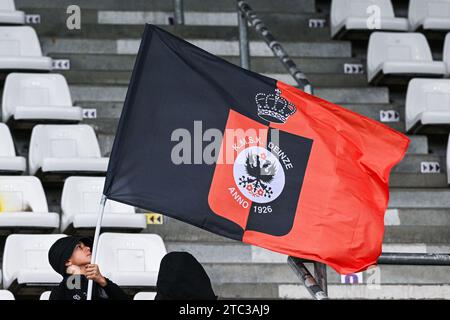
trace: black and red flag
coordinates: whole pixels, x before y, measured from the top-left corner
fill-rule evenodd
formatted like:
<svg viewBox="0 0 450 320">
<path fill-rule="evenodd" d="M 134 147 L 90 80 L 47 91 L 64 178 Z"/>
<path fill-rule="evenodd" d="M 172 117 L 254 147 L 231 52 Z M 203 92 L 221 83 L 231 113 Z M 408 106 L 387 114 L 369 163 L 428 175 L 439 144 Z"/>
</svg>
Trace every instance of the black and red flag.
<svg viewBox="0 0 450 320">
<path fill-rule="evenodd" d="M 384 230 L 384 216 L 389 196 L 388 180 L 391 168 L 403 158 L 409 143 L 409 138 L 384 125 L 278 81 L 238 67 L 152 25 L 146 25 L 112 150 L 104 190 L 107 198 L 164 214 L 221 235 L 282 253 L 326 263 L 341 273 L 357 272 L 375 264 L 380 253 Z"/>
</svg>

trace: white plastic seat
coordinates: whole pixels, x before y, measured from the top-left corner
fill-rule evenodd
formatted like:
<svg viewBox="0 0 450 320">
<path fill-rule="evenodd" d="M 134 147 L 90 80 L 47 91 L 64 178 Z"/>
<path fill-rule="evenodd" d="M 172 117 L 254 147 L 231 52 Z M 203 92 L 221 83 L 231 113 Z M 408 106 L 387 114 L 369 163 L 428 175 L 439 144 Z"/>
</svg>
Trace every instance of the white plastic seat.
<svg viewBox="0 0 450 320">
<path fill-rule="evenodd" d="M 44 291 L 40 296 L 39 300 L 49 300 L 50 298 L 51 291 Z"/>
<path fill-rule="evenodd" d="M 430 48 L 424 35 L 419 33 L 403 33 L 381 32 L 373 32 L 370 37 L 368 46 L 367 63 L 368 82 L 372 82 L 377 77 L 386 75 L 399 76 L 431 76 L 439 77 L 444 75 L 446 71 L 445 64 L 440 61 L 433 61 Z"/>
<path fill-rule="evenodd" d="M 445 63 L 446 67 L 446 76 L 449 77 L 450 75 L 450 33 L 447 33 L 446 37 L 445 37 L 443 53 L 443 62 Z"/>
<path fill-rule="evenodd" d="M 330 15 L 331 27 L 331 36 L 335 37 L 339 34 L 354 30 L 365 31 L 369 32 L 372 31 L 368 26 L 368 20 L 372 14 L 368 9 L 372 6 L 376 6 L 379 8 L 380 18 L 380 28 L 376 30 L 403 31 L 408 31 L 408 20 L 404 18 L 399 18 L 395 17 L 391 0 L 332 0 Z"/>
<path fill-rule="evenodd" d="M 45 194 L 41 183 L 39 179 L 33 176 L 0 176 L 0 228 L 8 229 L 9 228 L 21 228 L 52 229 L 59 228 L 59 215 L 56 213 L 48 212 L 48 208 Z"/>
<path fill-rule="evenodd" d="M 73 107 L 69 88 L 65 78 L 59 74 L 10 73 L 6 79 L 3 93 L 2 106 L 2 116 L 3 122 L 7 122 L 12 116 L 15 120 L 47 120 L 70 121 L 82 121 L 82 109 L 79 107 Z"/>
<path fill-rule="evenodd" d="M 33 128 L 30 142 L 29 159 L 29 168 L 30 174 L 34 175 L 41 169 L 43 173 L 60 172 L 79 172 L 102 173 L 106 172 L 108 163 L 108 158 L 101 157 L 99 145 L 94 131 L 91 126 L 79 124 L 80 125 L 38 125 Z"/>
<path fill-rule="evenodd" d="M 164 256 L 167 252 L 162 239 L 159 235 L 151 234 L 104 233 L 99 236 L 98 251 L 98 264 L 105 277 L 109 278 L 120 286 L 129 287 L 155 287 L 161 261 Z"/>
<path fill-rule="evenodd" d="M 448 183 L 450 186 L 450 135 L 449 135 L 447 147 L 447 152 L 446 157 L 447 167 Z"/>
<path fill-rule="evenodd" d="M 9 129 L 4 123 L 0 123 L 0 172 L 14 173 L 15 172 L 20 173 L 26 170 L 26 161 L 24 157 L 20 157 L 16 156 L 15 148 L 11 134 Z"/>
<path fill-rule="evenodd" d="M 431 0 L 426 1 L 422 0 L 409 0 L 408 18 L 411 30 L 414 31 L 421 29 L 426 30 L 432 30 L 441 31 L 450 30 L 450 0 Z"/>
<path fill-rule="evenodd" d="M 29 26 L 15 26 L 11 27 L 0 27 L 0 70 L 43 70 L 48 71 L 52 69 L 52 59 L 48 57 L 42 56 L 41 47 L 35 30 Z"/>
<path fill-rule="evenodd" d="M 8 290 L 0 290 L 0 300 L 15 300 L 15 298 L 13 294 L 13 293 Z"/>
<path fill-rule="evenodd" d="M 77 177 L 73 176 L 66 179 L 64 184 L 61 201 L 62 217 L 61 230 L 63 231 L 72 225 L 74 229 L 81 228 L 95 228 L 96 224 L 100 201 L 104 185 L 105 178 L 101 177 Z M 134 207 L 111 200 L 107 200 L 105 206 L 105 211 L 102 222 L 102 228 L 135 229 L 141 230 L 146 228 L 146 217 L 142 214 L 136 214 Z"/>
<path fill-rule="evenodd" d="M 7 237 L 3 255 L 3 287 L 7 289 L 11 287 L 16 281 L 18 286 L 25 285 L 41 286 L 58 284 L 62 280 L 62 276 L 55 272 L 50 265 L 48 259 L 48 252 L 52 244 L 57 240 L 66 236 L 61 234 L 39 235 L 34 235 L 14 234 Z"/>
<path fill-rule="evenodd" d="M 136 293 L 133 299 L 134 300 L 154 300 L 156 295 L 156 292 L 139 292 L 137 293 Z"/>
<path fill-rule="evenodd" d="M 24 24 L 25 22 L 25 13 L 21 11 L 16 10 L 14 0 L 1 0 L 0 3 L 0 24 Z"/>
<path fill-rule="evenodd" d="M 409 131 L 419 124 L 424 125 L 450 125 L 450 79 L 412 79 L 409 83 L 407 92 L 405 108 L 406 120 L 406 130 Z"/>
</svg>

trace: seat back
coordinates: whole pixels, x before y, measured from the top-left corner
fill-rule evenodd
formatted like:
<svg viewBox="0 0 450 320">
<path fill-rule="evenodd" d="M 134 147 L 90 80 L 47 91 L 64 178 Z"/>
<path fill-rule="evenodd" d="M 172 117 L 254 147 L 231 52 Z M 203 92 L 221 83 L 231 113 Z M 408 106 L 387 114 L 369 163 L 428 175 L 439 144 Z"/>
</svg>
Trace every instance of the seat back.
<svg viewBox="0 0 450 320">
<path fill-rule="evenodd" d="M 448 34 L 447 32 L 446 38 L 445 36 L 443 55 L 443 60 L 446 65 L 446 69 L 448 76 L 450 73 L 450 31 Z"/>
<path fill-rule="evenodd" d="M 446 157 L 447 165 L 447 169 L 448 183 L 450 186 L 450 134 L 448 138 L 447 151 Z"/>
<path fill-rule="evenodd" d="M 65 180 L 62 195 L 61 206 L 63 214 L 82 213 L 90 213 L 95 214 L 98 212 L 100 200 L 103 190 L 105 178 L 101 177 L 83 177 L 71 176 Z M 136 213 L 134 207 L 111 200 L 107 200 L 105 206 L 105 213 L 129 213 L 131 214 Z"/>
<path fill-rule="evenodd" d="M 3 277 L 4 287 L 8 288 L 18 276 L 19 272 L 22 270 L 30 270 L 40 272 L 56 273 L 49 264 L 48 257 L 48 252 L 52 244 L 59 239 L 66 236 L 61 234 L 37 235 L 13 234 L 7 237 L 4 249 L 3 258 Z"/>
<path fill-rule="evenodd" d="M 41 166 L 43 159 L 48 158 L 101 158 L 99 145 L 94 131 L 91 126 L 81 124 L 79 125 L 38 125 L 33 128 L 30 142 L 29 159 L 30 172 L 36 172 Z"/>
<path fill-rule="evenodd" d="M 64 76 L 59 74 L 18 73 L 10 73 L 6 79 L 3 93 L 2 106 L 2 111 L 3 121 L 7 121 L 14 113 L 17 106 L 23 106 L 27 107 L 38 106 L 57 106 L 68 107 L 72 106 L 72 101 L 68 85 Z"/>
<path fill-rule="evenodd" d="M 40 296 L 39 300 L 48 300 L 50 299 L 51 291 L 44 291 Z"/>
<path fill-rule="evenodd" d="M 0 176 L 0 212 L 48 212 L 47 200 L 41 183 L 39 179 L 33 176 Z"/>
<path fill-rule="evenodd" d="M 12 292 L 11 292 L 7 290 L 0 290 L 0 300 L 15 300 L 15 298 Z"/>
<path fill-rule="evenodd" d="M 14 0 L 3 0 L 1 1 L 0 2 L 0 11 L 16 11 L 16 7 L 15 6 Z"/>
<path fill-rule="evenodd" d="M 16 155 L 15 149 L 13 141 L 10 130 L 9 130 L 8 126 L 3 123 L 0 123 L 0 157 L 15 157 Z"/>
<path fill-rule="evenodd" d="M 413 120 L 417 115 L 425 111 L 448 111 L 450 114 L 450 80 L 446 79 L 412 79 L 409 83 L 407 91 L 405 110 L 407 129 L 414 125 Z"/>
<path fill-rule="evenodd" d="M 428 1 L 420 0 L 409 0 L 408 19 L 412 30 L 415 30 L 421 26 L 425 18 L 445 18 L 450 19 L 450 0 L 426 0 Z"/>
<path fill-rule="evenodd" d="M 102 271 L 106 277 L 116 272 L 133 276 L 133 273 L 149 272 L 154 273 L 159 272 L 159 267 L 162 259 L 167 252 L 163 240 L 159 235 L 153 234 L 138 234 L 116 233 L 104 233 L 100 235 L 98 246 L 98 263 Z"/>
<path fill-rule="evenodd" d="M 42 55 L 41 47 L 36 33 L 32 27 L 28 26 L 15 26 L 11 27 L 3 26 L 0 29 L 0 58 L 3 56 L 16 56 L 41 57 Z"/>
<path fill-rule="evenodd" d="M 394 62 L 404 62 L 409 61 L 413 62 L 421 61 L 425 61 L 429 62 L 433 60 L 430 48 L 424 35 L 419 33 L 406 33 L 384 32 L 373 32 L 370 37 L 368 47 L 367 62 L 369 71 L 375 70 L 378 66 L 387 61 Z"/>
<path fill-rule="evenodd" d="M 380 8 L 380 13 L 381 17 L 394 18 L 394 12 L 391 0 L 333 0 L 331 6 L 330 17 L 332 25 L 337 25 L 346 19 L 351 17 L 364 18 L 368 18 L 371 13 L 367 12 L 370 6 L 376 6 Z"/>
<path fill-rule="evenodd" d="M 137 292 L 133 298 L 133 300 L 154 300 L 156 295 L 156 292 Z"/>
</svg>

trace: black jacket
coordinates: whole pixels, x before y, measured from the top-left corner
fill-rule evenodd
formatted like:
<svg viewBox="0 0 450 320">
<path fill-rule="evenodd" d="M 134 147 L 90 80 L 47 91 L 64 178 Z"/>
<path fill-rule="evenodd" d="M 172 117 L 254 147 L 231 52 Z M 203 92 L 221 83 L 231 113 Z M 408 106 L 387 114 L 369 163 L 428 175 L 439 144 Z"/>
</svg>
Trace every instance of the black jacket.
<svg viewBox="0 0 450 320">
<path fill-rule="evenodd" d="M 66 275 L 61 283 L 51 291 L 49 300 L 86 300 L 87 294 L 88 283 L 88 279 L 84 275 L 80 275 L 79 287 L 74 279 L 68 279 L 70 275 Z M 103 288 L 96 283 L 93 283 L 92 300 L 130 300 L 131 298 L 117 285 L 109 279 L 105 278 L 108 284 Z"/>
<path fill-rule="evenodd" d="M 184 252 L 170 252 L 164 256 L 161 262 L 157 282 L 157 293 L 154 300 L 218 300 L 213 290 L 210 279 L 203 267 L 190 253 Z"/>
</svg>

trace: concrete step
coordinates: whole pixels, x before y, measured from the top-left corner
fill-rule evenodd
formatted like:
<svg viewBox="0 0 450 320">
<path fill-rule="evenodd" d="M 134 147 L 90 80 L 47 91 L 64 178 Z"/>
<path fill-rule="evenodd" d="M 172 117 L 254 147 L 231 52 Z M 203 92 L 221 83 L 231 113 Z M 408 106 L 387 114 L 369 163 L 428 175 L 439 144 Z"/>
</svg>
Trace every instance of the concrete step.
<svg viewBox="0 0 450 320">
<path fill-rule="evenodd" d="M 405 173 L 421 173 L 421 166 L 423 162 L 436 162 L 440 164 L 440 171 L 444 173 L 446 172 L 445 163 L 445 159 L 435 154 L 418 155 L 412 154 L 407 154 L 400 163 L 393 168 L 392 172 Z"/>
<path fill-rule="evenodd" d="M 96 71 L 132 71 L 134 66 L 136 55 L 102 54 L 51 54 L 52 58 L 59 59 L 70 59 L 71 65 L 71 70 L 66 72 L 69 77 L 71 72 L 84 70 L 89 72 Z M 297 58 L 293 59 L 299 69 L 308 74 L 325 74 L 328 76 L 331 74 L 337 74 L 344 75 L 344 64 L 357 64 L 362 62 L 358 59 L 352 58 L 324 58 L 307 57 L 303 58 Z M 274 74 L 286 73 L 286 70 L 277 57 L 251 57 L 251 70 L 255 72 Z M 236 65 L 240 65 L 240 59 L 236 56 L 222 56 L 220 57 Z M 367 86 L 367 81 L 364 82 Z"/>
<path fill-rule="evenodd" d="M 319 87 L 314 90 L 315 95 L 331 102 L 339 104 L 364 103 L 388 103 L 389 97 L 388 88 L 384 87 L 346 88 L 321 88 Z M 94 101 L 117 102 L 124 101 L 127 90 L 127 86 L 100 86 L 78 85 L 73 85 L 70 87 L 73 100 L 81 103 L 84 101 Z"/>
<path fill-rule="evenodd" d="M 417 228 L 422 227 L 443 227 L 446 237 L 450 236 L 449 231 L 450 233 L 450 209 L 387 209 L 385 216 L 385 225 L 394 227 L 394 226 L 408 227 L 409 226 Z M 433 243 L 437 243 L 437 241 L 430 241 Z M 392 228 L 392 230 L 397 230 L 394 228 Z M 447 226 L 448 230 L 445 229 Z"/>
<path fill-rule="evenodd" d="M 411 284 L 399 285 L 382 285 L 378 288 L 365 285 L 347 285 L 333 284 L 328 287 L 328 294 L 330 299 L 369 299 L 373 300 L 414 299 L 450 299 L 450 285 L 415 285 Z M 213 283 L 214 291 L 223 299 L 244 299 L 248 298 L 259 299 L 292 299 L 311 300 L 312 298 L 305 287 L 301 284 L 253 284 L 231 283 L 217 284 Z"/>
<path fill-rule="evenodd" d="M 420 189 L 394 188 L 390 190 L 390 194 L 389 207 L 392 208 L 438 208 L 450 208 L 450 188 L 444 189 Z"/>
<path fill-rule="evenodd" d="M 427 136 L 423 135 L 411 135 L 409 136 L 410 142 L 407 152 L 407 153 L 414 154 L 428 154 L 429 151 L 428 140 Z"/>
<path fill-rule="evenodd" d="M 379 289 L 365 285 L 332 285 L 328 287 L 328 294 L 331 299 L 381 299 L 386 300 L 423 299 L 427 300 L 444 299 L 450 299 L 450 285 L 445 284 L 441 285 L 427 285 L 406 284 L 402 285 L 381 285 Z M 303 285 L 295 284 L 283 284 L 278 286 L 278 290 L 279 298 L 284 299 L 311 299 L 311 297 Z M 229 286 L 219 287 L 219 292 L 225 297 L 233 297 L 233 291 L 238 289 L 239 285 L 227 285 Z M 260 295 L 268 295 L 277 289 L 269 287 L 259 288 Z M 244 294 L 246 289 L 251 292 L 249 287 L 242 288 Z M 255 286 L 254 290 L 258 290 Z"/>
<path fill-rule="evenodd" d="M 56 1 L 52 0 L 41 0 L 37 2 L 33 0 L 15 0 L 16 7 L 21 8 L 66 8 L 71 5 L 75 4 L 84 9 L 109 10 L 129 11 L 132 7 L 133 10 L 160 11 L 173 11 L 173 1 L 161 0 L 130 0 L 126 1 L 120 0 L 98 0 L 94 1 L 88 0 L 60 0 Z M 218 12 L 236 12 L 236 2 L 233 0 L 223 0 L 219 1 L 213 0 L 184 0 L 184 11 L 191 11 Z M 303 0 L 300 2 L 296 0 L 277 0 L 277 12 L 282 13 L 315 13 L 315 0 Z M 272 0 L 249 0 L 248 2 L 254 10 L 262 12 L 273 12 L 274 5 Z"/>
<path fill-rule="evenodd" d="M 256 264 L 270 264 L 274 265 L 279 264 L 286 265 L 288 256 L 261 248 L 256 246 L 232 242 L 228 243 L 224 242 L 185 242 L 181 241 L 177 242 L 167 241 L 165 243 L 166 247 L 169 252 L 176 251 L 187 251 L 194 255 L 201 263 L 218 264 L 237 264 L 241 263 Z M 383 252 L 397 252 L 420 253 L 435 253 L 450 254 L 450 245 L 431 246 L 424 244 L 409 244 L 411 245 L 397 244 L 392 245 L 386 244 L 383 247 Z M 450 273 L 450 266 L 448 270 Z"/>
<path fill-rule="evenodd" d="M 246 263 L 227 264 L 217 263 L 202 263 L 213 283 L 268 283 L 299 284 L 299 279 L 287 264 L 268 264 Z M 450 266 L 407 266 L 385 265 L 378 265 L 380 284 L 449 284 L 450 280 L 449 276 Z M 341 284 L 341 279 L 340 275 L 330 268 L 328 268 L 327 276 L 329 284 Z M 363 272 L 363 281 L 370 278 L 374 271 L 371 270 L 367 272 Z M 308 263 L 307 266 L 312 266 Z"/>
<path fill-rule="evenodd" d="M 71 70 L 69 71 L 58 72 L 65 76 L 69 84 L 96 85 L 128 85 L 131 77 L 131 71 L 107 71 Z M 307 73 L 306 76 L 313 86 L 321 87 L 367 87 L 367 81 L 365 76 L 361 74 L 355 75 L 312 73 Z M 286 74 L 282 75 L 267 74 L 265 75 L 295 86 L 297 85 L 292 76 Z"/>
<path fill-rule="evenodd" d="M 393 172 L 390 177 L 389 184 L 390 187 L 413 188 L 447 188 L 448 190 L 447 174 L 442 172 L 440 173 L 428 173 L 424 174 L 420 173 L 397 173 Z"/>
<path fill-rule="evenodd" d="M 200 38 L 230 40 L 239 40 L 239 30 L 237 24 L 237 15 L 233 13 L 217 13 L 189 12 L 185 14 L 186 21 L 184 26 L 168 25 L 173 18 L 173 13 L 155 12 L 144 13 L 140 12 L 86 12 L 83 9 L 82 28 L 70 30 L 66 27 L 67 16 L 62 8 L 57 14 L 41 13 L 41 24 L 34 26 L 40 37 L 82 38 L 91 39 L 115 39 L 130 38 L 141 39 L 145 22 L 156 25 L 181 38 Z M 319 18 L 314 16 L 286 15 L 273 15 L 269 16 L 263 15 L 261 17 L 277 41 L 324 41 L 330 39 L 330 32 L 328 28 L 308 28 L 309 20 Z M 252 28 L 249 28 L 249 39 L 254 40 L 261 40 L 261 35 Z M 300 33 L 295 30 L 309 30 Z M 86 21 L 85 14 L 87 14 L 88 21 Z M 32 10 L 33 14 L 38 13 Z M 296 23 L 288 23 L 291 21 Z"/>
<path fill-rule="evenodd" d="M 435 245 L 445 243 L 450 243 L 450 227 L 445 224 L 441 225 L 433 224 L 433 221 L 442 221 L 445 217 L 445 213 L 440 214 L 436 213 L 430 215 L 431 222 L 429 224 L 425 217 L 423 219 L 416 214 L 406 219 L 407 213 L 401 209 L 398 214 L 392 213 L 387 215 L 386 220 L 388 223 L 385 228 L 384 244 L 395 244 L 399 243 L 410 244 L 423 243 Z M 163 225 L 148 225 L 147 232 L 160 234 L 165 241 L 202 242 L 236 242 L 196 227 L 165 216 Z"/>
<path fill-rule="evenodd" d="M 62 53 L 69 54 L 77 53 L 82 54 L 124 54 L 133 55 L 137 54 L 140 42 L 140 39 L 131 39 L 127 38 L 115 40 L 87 39 L 77 38 L 41 37 L 42 51 L 46 54 Z M 308 42 L 282 42 L 283 46 L 289 55 L 293 57 L 351 57 L 351 42 L 337 41 Z M 239 56 L 239 42 L 234 40 L 229 41 L 225 40 L 203 39 L 184 39 L 189 42 L 213 54 L 223 56 Z M 264 41 L 250 41 L 250 54 L 253 56 L 272 57 L 273 53 Z"/>
<path fill-rule="evenodd" d="M 304 73 L 306 77 L 313 86 L 314 87 L 326 87 L 335 88 L 356 87 L 367 88 L 367 80 L 365 74 L 321 74 Z M 283 82 L 293 86 L 297 86 L 297 83 L 293 77 L 289 74 L 273 74 L 263 73 L 267 76 Z"/>
</svg>

